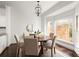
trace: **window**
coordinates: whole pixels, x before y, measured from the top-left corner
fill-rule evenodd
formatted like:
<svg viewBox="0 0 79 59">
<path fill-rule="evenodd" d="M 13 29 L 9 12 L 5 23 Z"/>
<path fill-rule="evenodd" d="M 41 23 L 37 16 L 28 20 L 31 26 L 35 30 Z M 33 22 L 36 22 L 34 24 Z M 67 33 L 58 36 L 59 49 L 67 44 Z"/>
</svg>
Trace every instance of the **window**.
<svg viewBox="0 0 79 59">
<path fill-rule="evenodd" d="M 61 21 L 63 22 L 57 22 L 56 25 L 56 33 L 57 37 L 61 40 L 65 40 L 66 41 L 71 42 L 72 34 L 72 28 L 71 24 L 68 24 L 70 23 L 63 21 L 65 22 Z"/>
</svg>

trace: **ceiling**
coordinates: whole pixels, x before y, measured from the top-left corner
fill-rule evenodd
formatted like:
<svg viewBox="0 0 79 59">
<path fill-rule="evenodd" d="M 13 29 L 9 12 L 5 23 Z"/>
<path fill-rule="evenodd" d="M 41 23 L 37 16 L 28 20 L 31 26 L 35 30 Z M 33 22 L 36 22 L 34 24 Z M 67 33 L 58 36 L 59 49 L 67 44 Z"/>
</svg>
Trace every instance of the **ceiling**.
<svg viewBox="0 0 79 59">
<path fill-rule="evenodd" d="M 46 11 L 52 7 L 59 2 L 57 1 L 44 1 L 40 2 L 40 4 L 42 8 L 42 13 Z"/>
<path fill-rule="evenodd" d="M 18 11 L 22 13 L 22 14 L 29 15 L 27 14 L 28 12 L 32 14 L 33 13 L 34 15 L 36 4 L 37 6 L 37 2 L 35 1 L 0 1 L 0 7 L 2 7 L 7 4 L 8 5 L 14 8 Z M 74 2 L 71 1 L 40 1 L 40 4 L 42 9 L 42 13 L 40 14 L 45 15 L 52 13 L 53 13 L 57 10 L 58 10 L 63 7 L 72 3 Z"/>
<path fill-rule="evenodd" d="M 26 11 L 27 7 L 25 7 L 29 5 L 33 6 L 34 9 L 37 3 L 36 1 L 0 1 L 0 7 L 1 7 L 6 4 L 8 4 L 10 6 L 18 8 L 16 9 L 21 8 L 18 10 L 25 11 Z M 59 2 L 57 1 L 40 1 L 40 3 L 42 10 L 41 12 L 43 13 L 53 6 L 57 3 Z M 20 10 L 24 8 L 26 10 Z M 30 8 L 29 6 L 28 8 Z"/>
</svg>

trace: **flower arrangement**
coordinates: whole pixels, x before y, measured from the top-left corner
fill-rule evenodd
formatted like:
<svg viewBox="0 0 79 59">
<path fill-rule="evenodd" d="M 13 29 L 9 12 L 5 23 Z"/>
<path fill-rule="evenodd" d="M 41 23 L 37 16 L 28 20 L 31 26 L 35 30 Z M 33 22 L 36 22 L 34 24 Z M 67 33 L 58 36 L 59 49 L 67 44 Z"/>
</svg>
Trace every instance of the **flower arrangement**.
<svg viewBox="0 0 79 59">
<path fill-rule="evenodd" d="M 39 31 L 39 28 L 38 31 L 33 32 L 38 35 L 42 32 Z"/>
</svg>

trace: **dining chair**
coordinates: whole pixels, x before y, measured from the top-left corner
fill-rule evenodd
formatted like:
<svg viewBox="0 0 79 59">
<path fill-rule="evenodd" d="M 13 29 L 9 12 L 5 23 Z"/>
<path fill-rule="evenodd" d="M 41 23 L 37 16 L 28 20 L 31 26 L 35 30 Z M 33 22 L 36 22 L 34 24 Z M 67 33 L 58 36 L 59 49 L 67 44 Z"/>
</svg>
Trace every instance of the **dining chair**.
<svg viewBox="0 0 79 59">
<path fill-rule="evenodd" d="M 16 56 L 19 56 L 19 54 L 22 49 L 24 44 L 18 41 L 20 40 L 18 36 L 18 35 L 15 34 L 14 37 L 16 41 L 16 45 L 17 43 L 16 48 Z"/>
<path fill-rule="evenodd" d="M 50 39 L 45 42 L 42 43 L 51 42 L 49 41 L 53 42 L 51 41 L 54 37 L 54 33 L 49 33 L 48 38 L 46 39 Z M 48 50 L 48 48 L 45 49 Z"/>
<path fill-rule="evenodd" d="M 51 49 L 51 57 L 56 53 L 55 50 L 55 43 L 56 37 L 55 35 L 52 39 L 51 37 L 51 40 L 46 40 L 48 41 L 44 43 L 43 46 L 48 49 Z"/>
<path fill-rule="evenodd" d="M 24 52 L 25 56 L 39 56 L 40 54 L 41 47 L 39 47 L 38 43 L 38 39 L 36 38 L 24 38 Z"/>
<path fill-rule="evenodd" d="M 55 38 L 54 37 L 54 33 L 50 33 L 49 35 L 49 39 Z"/>
</svg>

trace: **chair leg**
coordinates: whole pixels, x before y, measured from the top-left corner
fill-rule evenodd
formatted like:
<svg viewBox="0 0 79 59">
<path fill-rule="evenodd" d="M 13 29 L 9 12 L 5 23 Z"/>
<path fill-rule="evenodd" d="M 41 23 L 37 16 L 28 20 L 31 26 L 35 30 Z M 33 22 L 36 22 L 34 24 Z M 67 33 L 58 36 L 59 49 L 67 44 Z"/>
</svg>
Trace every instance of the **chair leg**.
<svg viewBox="0 0 79 59">
<path fill-rule="evenodd" d="M 56 54 L 56 51 L 54 46 L 54 54 Z"/>
<path fill-rule="evenodd" d="M 20 48 L 18 48 L 18 58 L 20 54 Z"/>
<path fill-rule="evenodd" d="M 16 57 L 20 56 L 19 55 L 19 47 L 17 47 Z"/>
<path fill-rule="evenodd" d="M 22 48 L 19 48 L 19 55 L 21 58 L 22 54 Z"/>
<path fill-rule="evenodd" d="M 26 50 L 22 49 L 22 57 L 25 57 L 25 51 Z"/>
<path fill-rule="evenodd" d="M 16 49 L 16 58 L 18 55 L 18 46 Z"/>
<path fill-rule="evenodd" d="M 23 48 L 22 53 L 23 58 L 25 55 L 25 50 Z"/>
<path fill-rule="evenodd" d="M 53 57 L 53 50 L 51 48 L 51 57 Z"/>
</svg>

